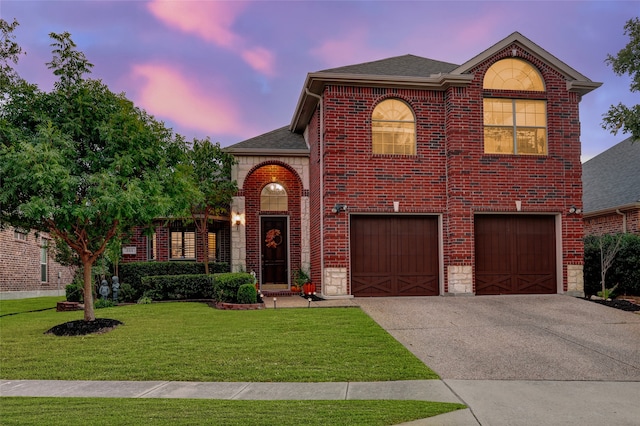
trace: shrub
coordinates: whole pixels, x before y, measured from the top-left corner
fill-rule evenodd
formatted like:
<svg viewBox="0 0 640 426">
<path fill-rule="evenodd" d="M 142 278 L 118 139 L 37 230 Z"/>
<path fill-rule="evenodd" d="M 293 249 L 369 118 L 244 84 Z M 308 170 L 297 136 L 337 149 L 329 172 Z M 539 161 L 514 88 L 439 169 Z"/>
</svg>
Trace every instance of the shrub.
<svg viewBox="0 0 640 426">
<path fill-rule="evenodd" d="M 155 300 L 205 299 L 211 299 L 213 296 L 213 280 L 211 275 L 178 275 L 148 276 L 142 278 L 142 286 L 144 289 L 144 295 Z"/>
<path fill-rule="evenodd" d="M 103 299 L 101 298 L 102 299 L 97 299 L 94 304 L 94 308 L 98 309 L 103 308 L 111 307 L 115 306 L 112 300 L 107 299 Z"/>
<path fill-rule="evenodd" d="M 257 293 L 256 288 L 254 284 L 244 284 L 239 287 L 237 294 L 237 303 L 244 304 L 253 304 L 257 303 Z"/>
<path fill-rule="evenodd" d="M 611 288 L 617 285 L 616 294 L 621 294 L 640 295 L 640 267 L 640 236 L 632 234 L 623 234 L 620 249 L 617 254 L 613 263 L 606 275 L 606 287 Z M 601 265 L 600 264 L 600 250 L 597 236 L 588 236 L 585 238 L 584 259 L 584 283 L 586 295 L 593 295 L 602 290 L 600 280 Z"/>
<path fill-rule="evenodd" d="M 191 275 L 204 274 L 204 263 L 192 262 L 179 262 L 174 261 L 170 262 L 140 262 L 124 263 L 120 264 L 119 269 L 120 281 L 128 283 L 134 292 L 130 300 L 135 300 L 141 297 L 145 290 L 142 284 L 142 278 L 148 276 L 181 275 Z M 211 262 L 209 266 L 210 273 L 222 273 L 231 271 L 228 263 L 223 263 Z"/>
<path fill-rule="evenodd" d="M 68 284 L 65 288 L 66 300 L 70 302 L 77 302 L 82 303 L 84 294 L 83 289 L 83 284 L 78 282 L 74 280 L 71 284 Z"/>
<path fill-rule="evenodd" d="M 126 283 L 121 283 L 118 295 L 118 300 L 122 302 L 133 302 L 136 300 L 135 293 L 134 289 L 128 284 Z"/>
<path fill-rule="evenodd" d="M 235 273 L 224 273 L 215 275 L 214 284 L 214 297 L 218 302 L 237 303 L 238 291 L 243 284 L 249 284 L 253 286 L 253 291 L 255 294 L 254 278 L 251 274 L 243 272 L 239 272 Z"/>
</svg>

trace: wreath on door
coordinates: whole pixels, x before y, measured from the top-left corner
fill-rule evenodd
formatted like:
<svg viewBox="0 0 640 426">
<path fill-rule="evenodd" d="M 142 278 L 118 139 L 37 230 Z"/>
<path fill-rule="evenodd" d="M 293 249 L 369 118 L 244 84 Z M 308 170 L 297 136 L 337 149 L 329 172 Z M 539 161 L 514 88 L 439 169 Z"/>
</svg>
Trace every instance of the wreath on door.
<svg viewBox="0 0 640 426">
<path fill-rule="evenodd" d="M 282 240 L 281 231 L 277 229 L 271 229 L 266 233 L 266 237 L 265 242 L 266 242 L 266 246 L 270 248 L 275 248 L 282 243 Z"/>
</svg>

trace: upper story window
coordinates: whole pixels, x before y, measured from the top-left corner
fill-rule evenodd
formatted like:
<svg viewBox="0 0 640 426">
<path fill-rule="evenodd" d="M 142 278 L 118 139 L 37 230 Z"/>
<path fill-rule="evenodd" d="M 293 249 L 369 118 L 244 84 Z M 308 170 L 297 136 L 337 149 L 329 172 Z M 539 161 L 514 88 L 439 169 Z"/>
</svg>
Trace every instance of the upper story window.
<svg viewBox="0 0 640 426">
<path fill-rule="evenodd" d="M 281 184 L 273 182 L 265 186 L 262 190 L 261 194 L 260 209 L 263 211 L 288 211 L 288 196 L 285 188 Z"/>
<path fill-rule="evenodd" d="M 14 237 L 16 240 L 23 241 L 27 241 L 28 231 L 23 230 L 18 228 L 14 228 Z"/>
<path fill-rule="evenodd" d="M 547 112 L 546 101 L 519 98 L 496 98 L 485 97 L 483 101 L 484 111 L 484 153 L 502 154 L 547 155 Z M 509 58 L 500 61 L 491 66 L 485 75 L 483 88 L 510 91 L 545 91 L 544 81 L 537 69 L 527 62 L 519 59 Z"/>
<path fill-rule="evenodd" d="M 396 99 L 390 99 L 380 102 L 375 108 L 372 115 L 372 149 L 374 154 L 411 155 L 416 155 L 416 140 L 415 117 L 411 108 L 403 101 Z"/>
</svg>

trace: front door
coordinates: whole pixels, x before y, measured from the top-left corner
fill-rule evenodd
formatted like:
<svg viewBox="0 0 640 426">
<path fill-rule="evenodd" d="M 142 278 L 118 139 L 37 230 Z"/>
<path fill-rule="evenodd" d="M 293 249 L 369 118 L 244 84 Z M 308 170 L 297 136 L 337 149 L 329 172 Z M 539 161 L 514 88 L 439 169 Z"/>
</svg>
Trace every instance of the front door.
<svg viewBox="0 0 640 426">
<path fill-rule="evenodd" d="M 261 217 L 261 255 L 262 263 L 261 286 L 261 290 L 277 290 L 288 289 L 288 246 L 287 217 Z"/>
</svg>

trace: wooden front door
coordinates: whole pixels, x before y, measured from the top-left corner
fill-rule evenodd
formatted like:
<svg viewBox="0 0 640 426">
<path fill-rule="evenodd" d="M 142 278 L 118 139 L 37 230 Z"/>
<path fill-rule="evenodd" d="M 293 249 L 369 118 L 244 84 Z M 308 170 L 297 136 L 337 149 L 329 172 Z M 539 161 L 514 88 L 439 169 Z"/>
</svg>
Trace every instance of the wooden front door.
<svg viewBox="0 0 640 426">
<path fill-rule="evenodd" d="M 288 289 L 288 242 L 287 217 L 261 217 L 261 255 L 262 263 L 261 288 L 265 290 Z"/>
<path fill-rule="evenodd" d="M 552 294 L 557 292 L 556 264 L 555 219 L 553 215 L 476 215 L 475 220 L 475 256 L 476 278 L 476 294 L 481 295 L 510 294 Z"/>
<path fill-rule="evenodd" d="M 351 219 L 351 276 L 352 294 L 356 296 L 430 296 L 439 294 L 438 230 L 438 220 L 436 216 L 368 215 L 354 215 Z"/>
</svg>

